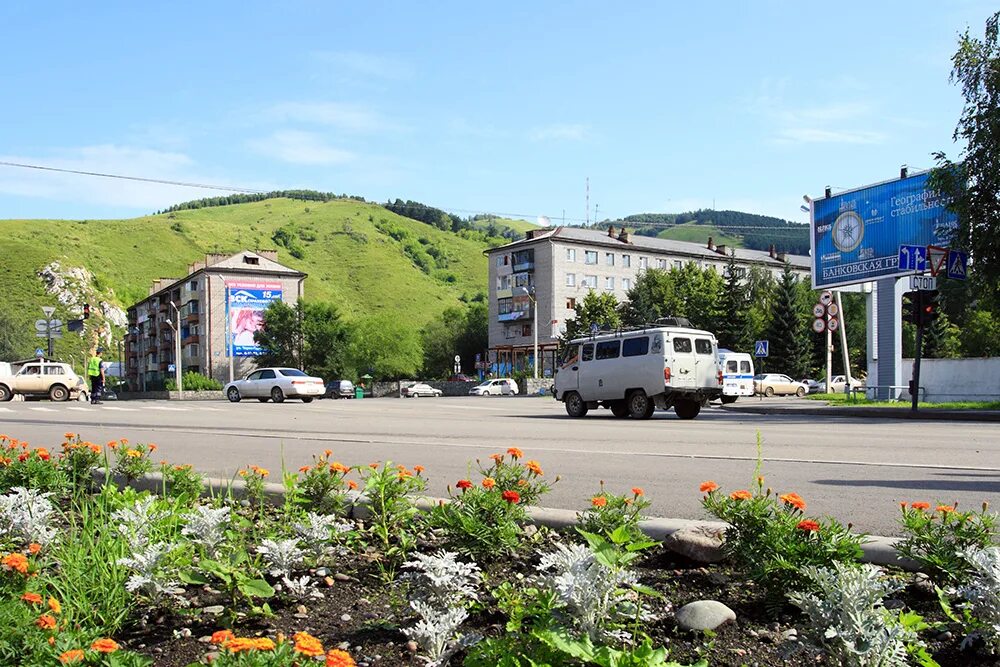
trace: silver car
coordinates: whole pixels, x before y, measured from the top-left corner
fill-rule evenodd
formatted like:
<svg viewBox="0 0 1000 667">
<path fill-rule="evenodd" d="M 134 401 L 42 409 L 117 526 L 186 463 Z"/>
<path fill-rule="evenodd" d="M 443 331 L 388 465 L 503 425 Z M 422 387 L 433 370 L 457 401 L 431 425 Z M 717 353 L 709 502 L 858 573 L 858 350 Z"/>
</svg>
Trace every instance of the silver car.
<svg viewBox="0 0 1000 667">
<path fill-rule="evenodd" d="M 417 398 L 422 396 L 439 397 L 443 394 L 442 390 L 434 388 L 427 384 L 418 382 L 407 387 L 402 388 L 401 391 L 402 396 L 410 398 Z"/>
<path fill-rule="evenodd" d="M 256 398 L 261 402 L 272 401 L 280 404 L 287 398 L 299 398 L 306 404 L 325 393 L 324 379 L 311 376 L 295 368 L 262 368 L 254 371 L 242 379 L 227 384 L 224 388 L 224 393 L 230 402 L 238 402 L 243 398 Z"/>
<path fill-rule="evenodd" d="M 479 396 L 502 395 L 516 395 L 518 392 L 518 385 L 513 379 L 505 378 L 487 380 L 469 390 L 469 394 Z"/>
</svg>

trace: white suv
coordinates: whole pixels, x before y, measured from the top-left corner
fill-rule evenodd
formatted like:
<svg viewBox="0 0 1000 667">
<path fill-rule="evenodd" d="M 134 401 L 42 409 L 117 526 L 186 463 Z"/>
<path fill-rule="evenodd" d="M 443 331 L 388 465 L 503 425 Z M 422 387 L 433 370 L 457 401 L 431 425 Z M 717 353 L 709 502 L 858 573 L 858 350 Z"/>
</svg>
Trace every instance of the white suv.
<svg viewBox="0 0 1000 667">
<path fill-rule="evenodd" d="M 499 395 L 516 395 L 518 392 L 518 385 L 514 380 L 506 378 L 487 380 L 478 385 L 474 386 L 469 392 L 470 395 L 480 396 Z"/>
<path fill-rule="evenodd" d="M 11 400 L 15 394 L 38 397 L 47 396 L 54 401 L 64 401 L 86 395 L 87 391 L 83 378 L 77 376 L 69 364 L 43 361 L 25 363 L 16 374 L 0 375 L 0 402 Z"/>
</svg>

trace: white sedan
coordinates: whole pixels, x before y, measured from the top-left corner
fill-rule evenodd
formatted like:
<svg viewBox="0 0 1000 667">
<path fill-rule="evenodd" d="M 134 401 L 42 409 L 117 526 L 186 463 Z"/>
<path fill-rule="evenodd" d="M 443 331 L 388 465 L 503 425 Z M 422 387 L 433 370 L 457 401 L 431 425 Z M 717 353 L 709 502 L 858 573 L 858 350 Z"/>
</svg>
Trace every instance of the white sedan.
<svg viewBox="0 0 1000 667">
<path fill-rule="evenodd" d="M 425 383 L 415 383 L 415 384 L 402 388 L 401 393 L 404 397 L 417 398 L 422 396 L 439 397 L 443 394 L 442 390 L 434 388 Z"/>
<path fill-rule="evenodd" d="M 516 395 L 518 392 L 518 384 L 512 379 L 503 378 L 499 379 L 487 380 L 469 390 L 469 394 L 479 396 L 502 395 Z"/>
<path fill-rule="evenodd" d="M 323 378 L 310 376 L 302 371 L 294 368 L 262 368 L 254 371 L 242 379 L 227 384 L 224 388 L 224 393 L 230 402 L 238 402 L 243 398 L 255 398 L 261 402 L 272 401 L 280 404 L 287 398 L 300 398 L 305 404 L 310 402 L 315 398 L 320 397 L 326 392 Z"/>
</svg>

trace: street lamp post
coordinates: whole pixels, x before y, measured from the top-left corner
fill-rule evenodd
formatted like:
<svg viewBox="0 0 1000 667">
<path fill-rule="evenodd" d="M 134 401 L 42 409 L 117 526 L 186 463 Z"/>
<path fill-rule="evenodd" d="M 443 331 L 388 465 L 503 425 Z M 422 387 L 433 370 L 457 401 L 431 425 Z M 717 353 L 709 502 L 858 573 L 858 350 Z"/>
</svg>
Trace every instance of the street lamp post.
<svg viewBox="0 0 1000 667">
<path fill-rule="evenodd" d="M 179 310 L 172 300 L 169 303 L 176 313 L 176 325 L 170 324 L 168 319 L 168 326 L 173 329 L 175 346 L 175 381 L 178 393 L 179 399 L 183 400 L 182 374 L 181 371 L 181 319 Z"/>
<path fill-rule="evenodd" d="M 228 358 L 229 378 L 230 383 L 234 381 L 234 364 L 232 344 L 232 338 L 230 332 L 230 320 L 228 308 L 228 286 L 224 277 L 220 275 L 214 276 L 223 283 L 225 309 L 224 311 L 225 327 L 226 353 Z M 211 327 L 211 322 L 208 326 Z"/>
<path fill-rule="evenodd" d="M 534 288 L 530 289 L 523 287 L 518 288 L 519 292 L 528 297 L 532 304 L 533 314 L 533 378 L 537 381 L 539 377 L 538 334 L 538 305 L 537 300 L 534 294 Z"/>
</svg>

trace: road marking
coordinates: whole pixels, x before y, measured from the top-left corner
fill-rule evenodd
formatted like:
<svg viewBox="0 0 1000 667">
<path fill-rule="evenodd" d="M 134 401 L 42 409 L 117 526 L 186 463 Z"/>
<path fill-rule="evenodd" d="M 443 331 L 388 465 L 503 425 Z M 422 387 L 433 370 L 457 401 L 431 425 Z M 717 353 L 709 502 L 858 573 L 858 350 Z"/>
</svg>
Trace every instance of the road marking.
<svg viewBox="0 0 1000 667">
<path fill-rule="evenodd" d="M 114 411 L 137 411 L 137 408 L 129 408 L 114 406 L 107 406 L 101 409 L 103 410 Z"/>
<path fill-rule="evenodd" d="M 15 412 L 9 408 L 4 407 L 0 407 L 0 412 Z"/>
<path fill-rule="evenodd" d="M 29 410 L 35 411 L 50 412 L 55 411 L 51 408 L 38 406 L 39 407 L 29 407 Z"/>
<path fill-rule="evenodd" d="M 220 408 L 217 408 L 204 406 L 200 406 L 195 409 L 197 409 L 203 411 L 216 411 L 214 412 L 224 411 Z"/>
<path fill-rule="evenodd" d="M 69 410 L 76 411 L 89 411 L 93 408 L 78 407 L 72 406 L 74 407 L 70 407 L 66 408 Z"/>
<path fill-rule="evenodd" d="M 163 406 L 149 406 L 146 408 L 151 410 L 170 411 L 185 411 L 189 409 L 185 408 L 173 407 Z"/>
</svg>

